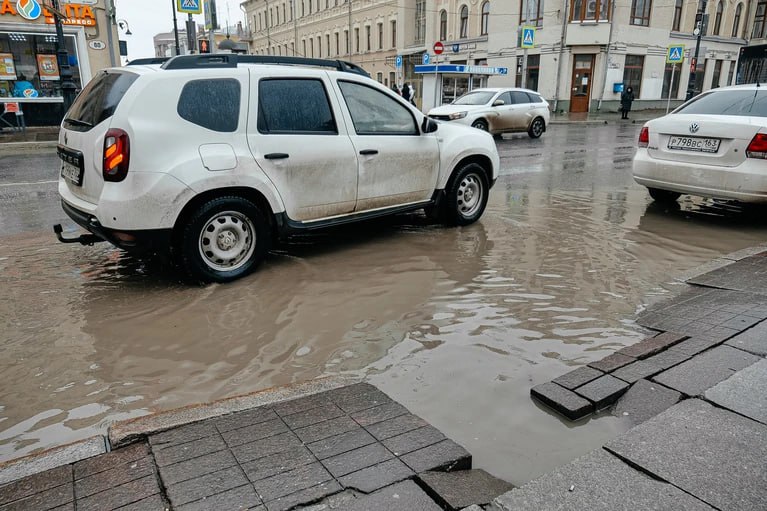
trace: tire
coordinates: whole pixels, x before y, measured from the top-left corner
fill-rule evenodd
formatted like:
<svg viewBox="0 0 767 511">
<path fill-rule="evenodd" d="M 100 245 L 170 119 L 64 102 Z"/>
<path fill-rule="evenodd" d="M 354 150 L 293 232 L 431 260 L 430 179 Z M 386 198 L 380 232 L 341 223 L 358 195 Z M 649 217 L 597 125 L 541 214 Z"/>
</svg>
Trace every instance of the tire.
<svg viewBox="0 0 767 511">
<path fill-rule="evenodd" d="M 648 188 L 649 193 L 652 199 L 657 202 L 666 204 L 676 202 L 681 195 L 681 193 L 665 190 L 654 188 Z"/>
<path fill-rule="evenodd" d="M 479 120 L 475 120 L 472 124 L 472 127 L 487 132 L 489 131 L 489 126 L 486 120 L 482 119 L 477 119 Z"/>
<path fill-rule="evenodd" d="M 248 200 L 240 197 L 229 196 L 213 199 L 203 204 L 189 219 L 183 229 L 178 256 L 182 267 L 190 278 L 198 281 L 224 283 L 233 281 L 252 272 L 265 257 L 269 248 L 271 239 L 269 223 L 263 212 L 254 204 Z"/>
<path fill-rule="evenodd" d="M 445 201 L 443 205 L 442 220 L 449 225 L 470 225 L 480 218 L 484 211 L 487 203 L 489 192 L 489 186 L 484 168 L 475 163 L 469 163 L 459 169 L 445 191 Z"/>
<path fill-rule="evenodd" d="M 533 120 L 528 130 L 528 134 L 530 138 L 536 139 L 540 137 L 545 131 L 545 122 L 542 117 L 538 117 Z"/>
</svg>

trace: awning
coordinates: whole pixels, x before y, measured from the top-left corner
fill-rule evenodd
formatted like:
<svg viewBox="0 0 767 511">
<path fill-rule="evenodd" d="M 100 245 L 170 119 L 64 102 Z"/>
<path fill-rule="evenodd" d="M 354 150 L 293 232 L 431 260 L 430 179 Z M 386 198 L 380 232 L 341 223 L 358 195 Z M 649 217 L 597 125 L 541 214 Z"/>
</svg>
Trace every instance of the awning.
<svg viewBox="0 0 767 511">
<path fill-rule="evenodd" d="M 437 73 L 446 74 L 469 74 L 492 75 L 508 75 L 508 68 L 504 67 L 494 67 L 486 66 L 466 65 L 439 64 L 435 65 L 419 65 L 415 66 L 415 74 L 433 74 Z"/>
</svg>

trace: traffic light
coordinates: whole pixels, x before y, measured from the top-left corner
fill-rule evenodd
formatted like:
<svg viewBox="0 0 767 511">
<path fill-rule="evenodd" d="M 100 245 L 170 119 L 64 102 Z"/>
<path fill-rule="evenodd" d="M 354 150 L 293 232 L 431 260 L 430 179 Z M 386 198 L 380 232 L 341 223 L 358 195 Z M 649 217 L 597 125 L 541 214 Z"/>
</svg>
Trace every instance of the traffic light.
<svg viewBox="0 0 767 511">
<path fill-rule="evenodd" d="M 200 54 L 209 53 L 210 53 L 210 44 L 208 40 L 204 39 L 198 41 L 198 50 Z"/>
</svg>

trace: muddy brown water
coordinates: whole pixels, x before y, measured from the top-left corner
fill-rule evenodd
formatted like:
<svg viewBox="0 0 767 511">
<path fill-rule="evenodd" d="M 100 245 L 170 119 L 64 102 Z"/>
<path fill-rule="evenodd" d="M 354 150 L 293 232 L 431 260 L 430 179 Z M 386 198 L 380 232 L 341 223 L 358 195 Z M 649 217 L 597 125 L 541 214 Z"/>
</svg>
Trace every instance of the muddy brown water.
<svg viewBox="0 0 767 511">
<path fill-rule="evenodd" d="M 601 445 L 629 427 L 625 420 L 604 414 L 583 424 L 561 421 L 529 399 L 529 388 L 640 339 L 646 333 L 632 321 L 637 310 L 678 290 L 675 274 L 721 255 L 765 240 L 764 214 L 695 198 L 669 210 L 651 205 L 645 190 L 631 182 L 629 168 L 636 128 L 578 130 L 553 126 L 540 142 L 517 137 L 498 142 L 504 168 L 481 223 L 453 230 L 429 224 L 421 214 L 407 215 L 294 239 L 274 251 L 259 272 L 234 284 L 192 287 L 178 282 L 172 272 L 151 261 L 133 259 L 105 245 L 85 247 L 58 244 L 40 227 L 0 236 L 0 461 L 102 432 L 112 421 L 326 375 L 349 374 L 364 376 L 469 449 L 477 465 L 518 484 Z M 49 195 L 41 192 L 39 210 L 46 211 Z"/>
</svg>

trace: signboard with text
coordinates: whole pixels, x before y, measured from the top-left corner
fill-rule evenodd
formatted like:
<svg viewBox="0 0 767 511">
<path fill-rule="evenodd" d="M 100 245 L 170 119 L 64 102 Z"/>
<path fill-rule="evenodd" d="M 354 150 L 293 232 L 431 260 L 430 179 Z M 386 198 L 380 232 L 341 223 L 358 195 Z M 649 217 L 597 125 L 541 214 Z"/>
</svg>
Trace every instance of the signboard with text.
<svg viewBox="0 0 767 511">
<path fill-rule="evenodd" d="M 12 54 L 8 53 L 0 53 L 0 80 L 16 80 L 17 78 L 15 67 L 14 58 Z"/>
<path fill-rule="evenodd" d="M 37 59 L 39 78 L 42 81 L 58 81 L 60 78 L 59 73 L 59 69 L 56 55 L 44 54 L 38 54 Z"/>
</svg>

